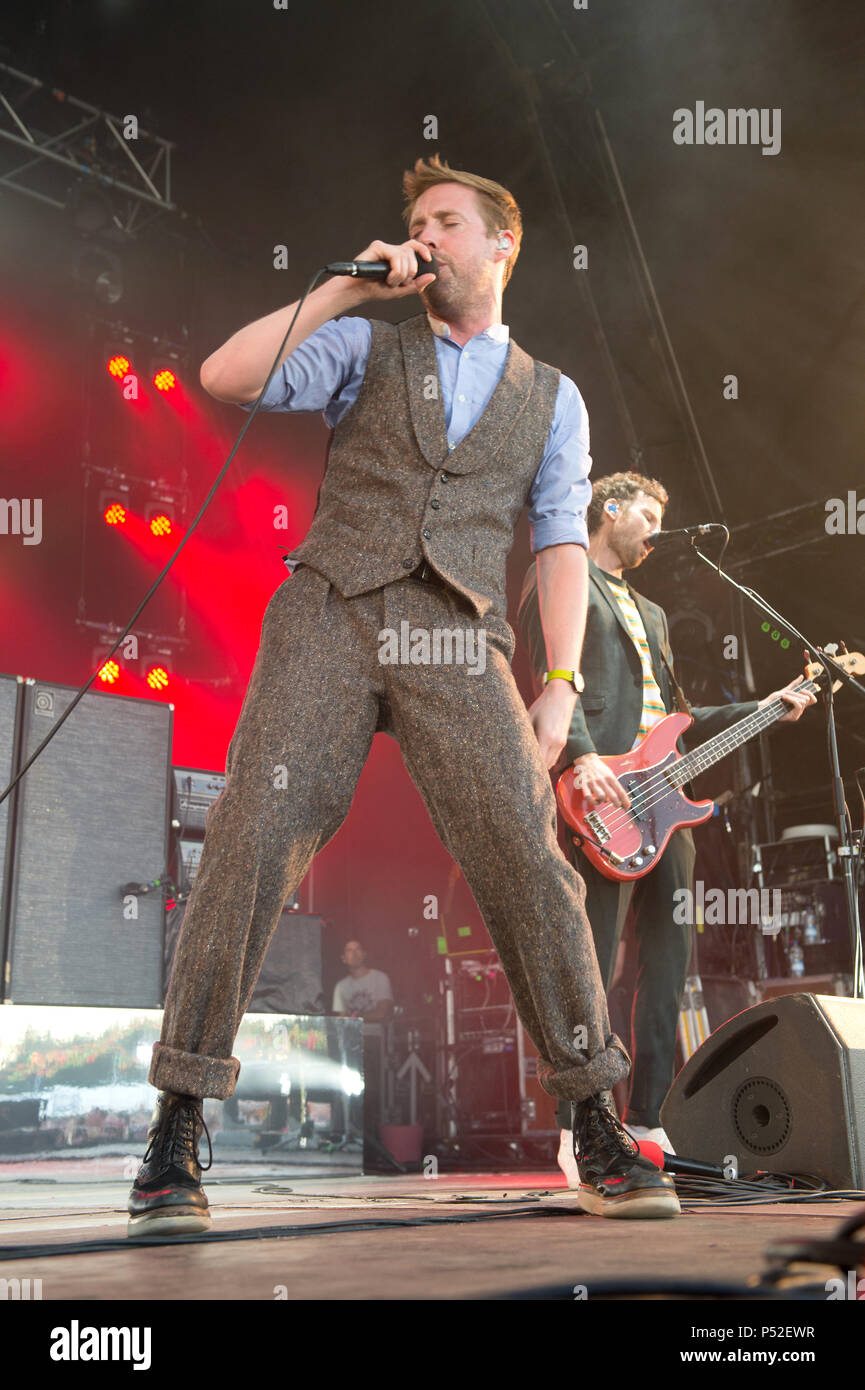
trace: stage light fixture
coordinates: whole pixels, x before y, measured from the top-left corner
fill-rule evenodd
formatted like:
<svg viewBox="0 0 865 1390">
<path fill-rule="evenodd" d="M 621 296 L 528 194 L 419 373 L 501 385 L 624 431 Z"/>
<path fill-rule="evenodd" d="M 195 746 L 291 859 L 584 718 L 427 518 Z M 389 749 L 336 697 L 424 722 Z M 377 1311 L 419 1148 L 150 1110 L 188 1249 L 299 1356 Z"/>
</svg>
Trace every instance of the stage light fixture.
<svg viewBox="0 0 865 1390">
<path fill-rule="evenodd" d="M 159 539 L 167 540 L 175 534 L 177 512 L 175 503 L 171 497 L 164 495 L 148 503 L 145 508 L 145 522 L 153 536 Z"/>
<path fill-rule="evenodd" d="M 166 644 L 160 645 L 155 643 L 143 652 L 140 669 L 149 688 L 156 693 L 164 692 L 174 682 L 174 664 L 171 650 Z"/>
<path fill-rule="evenodd" d="M 145 675 L 146 682 L 151 689 L 158 691 L 167 689 L 170 683 L 170 673 L 162 663 L 153 663 L 148 668 Z"/>
<path fill-rule="evenodd" d="M 97 671 L 97 680 L 100 687 L 109 688 L 114 686 L 120 681 L 122 674 L 122 669 L 116 654 L 112 656 L 107 655 L 111 650 L 112 642 L 103 639 L 103 642 L 91 652 L 91 669 Z"/>
<path fill-rule="evenodd" d="M 110 527 L 119 528 L 123 527 L 131 516 L 129 486 L 121 482 L 112 488 L 104 488 L 100 491 L 98 501 L 98 509 L 104 523 Z"/>
<path fill-rule="evenodd" d="M 122 263 L 119 256 L 113 252 L 97 245 L 86 243 L 75 248 L 73 260 L 73 279 L 101 304 L 113 306 L 122 299 L 124 292 L 124 281 Z"/>
<path fill-rule="evenodd" d="M 112 377 L 122 380 L 130 371 L 130 362 L 128 358 L 121 354 L 113 354 L 107 364 L 107 370 Z"/>
<path fill-rule="evenodd" d="M 189 360 L 188 350 L 185 345 L 174 342 L 168 338 L 154 339 L 149 358 L 149 378 L 155 388 L 161 395 L 166 396 L 179 389 L 181 385 L 181 374 L 188 364 Z"/>
<path fill-rule="evenodd" d="M 162 367 L 155 372 L 153 378 L 153 383 L 157 390 L 163 393 L 166 393 L 174 389 L 177 385 L 177 379 L 175 374 L 170 368 Z"/>
<path fill-rule="evenodd" d="M 113 658 L 106 661 L 100 666 L 98 674 L 98 679 L 105 685 L 111 686 L 117 683 L 120 677 L 120 668 L 117 662 Z"/>
<path fill-rule="evenodd" d="M 170 536 L 173 528 L 171 519 L 163 512 L 160 512 L 151 518 L 149 525 L 153 535 L 160 538 L 166 538 Z"/>
</svg>

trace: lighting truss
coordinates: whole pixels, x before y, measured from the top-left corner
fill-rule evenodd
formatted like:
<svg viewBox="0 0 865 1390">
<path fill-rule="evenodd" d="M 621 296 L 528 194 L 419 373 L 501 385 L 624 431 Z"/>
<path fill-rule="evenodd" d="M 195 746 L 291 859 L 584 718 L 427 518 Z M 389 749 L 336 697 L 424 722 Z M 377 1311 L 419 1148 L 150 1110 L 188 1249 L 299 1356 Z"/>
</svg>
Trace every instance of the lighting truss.
<svg viewBox="0 0 865 1390">
<path fill-rule="evenodd" d="M 171 154 L 175 145 L 138 126 L 136 140 L 126 140 L 123 133 L 124 120 L 76 98 L 0 62 L 0 185 L 62 210 L 70 209 L 76 192 L 69 175 L 100 190 L 108 202 L 112 223 L 128 236 L 166 213 L 180 212 L 171 195 Z"/>
<path fill-rule="evenodd" d="M 816 500 L 731 528 L 731 554 L 724 566 L 732 572 L 742 571 L 749 566 L 827 540 L 825 499 Z"/>
</svg>

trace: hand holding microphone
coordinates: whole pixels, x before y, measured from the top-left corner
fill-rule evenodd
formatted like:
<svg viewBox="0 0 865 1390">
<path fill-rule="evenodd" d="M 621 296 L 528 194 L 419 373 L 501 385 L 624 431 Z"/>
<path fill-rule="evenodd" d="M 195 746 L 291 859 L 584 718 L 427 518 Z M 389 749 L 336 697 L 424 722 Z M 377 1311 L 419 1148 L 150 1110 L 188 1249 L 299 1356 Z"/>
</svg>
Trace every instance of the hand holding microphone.
<svg viewBox="0 0 865 1390">
<path fill-rule="evenodd" d="M 359 289 L 358 299 L 394 299 L 418 293 L 429 286 L 438 275 L 438 265 L 427 246 L 415 239 L 410 239 L 398 246 L 374 240 L 354 261 L 330 263 L 326 268 L 330 274 L 348 276 L 365 282 Z"/>
</svg>

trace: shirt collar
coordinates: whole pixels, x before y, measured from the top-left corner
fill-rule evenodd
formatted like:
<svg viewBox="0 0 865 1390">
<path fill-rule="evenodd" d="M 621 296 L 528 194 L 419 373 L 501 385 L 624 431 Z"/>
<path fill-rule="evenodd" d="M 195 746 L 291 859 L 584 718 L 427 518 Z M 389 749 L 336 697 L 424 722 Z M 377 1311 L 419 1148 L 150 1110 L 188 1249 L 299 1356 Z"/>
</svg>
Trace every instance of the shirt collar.
<svg viewBox="0 0 865 1390">
<path fill-rule="evenodd" d="M 494 342 L 501 343 L 509 341 L 509 328 L 507 324 L 499 323 L 493 323 L 476 336 L 484 337 Z M 444 321 L 436 317 L 427 310 L 427 319 L 430 327 L 435 336 L 448 340 L 451 336 L 449 325 Z"/>
</svg>

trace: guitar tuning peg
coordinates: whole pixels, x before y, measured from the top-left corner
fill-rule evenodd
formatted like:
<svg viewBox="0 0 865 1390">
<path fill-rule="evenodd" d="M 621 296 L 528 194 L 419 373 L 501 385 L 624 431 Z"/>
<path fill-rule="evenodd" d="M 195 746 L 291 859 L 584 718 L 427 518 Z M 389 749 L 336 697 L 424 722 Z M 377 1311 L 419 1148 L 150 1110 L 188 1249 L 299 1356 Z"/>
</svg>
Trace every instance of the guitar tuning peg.
<svg viewBox="0 0 865 1390">
<path fill-rule="evenodd" d="M 838 649 L 838 644 L 834 642 L 826 645 L 824 649 L 827 654 L 833 657 L 837 655 Z"/>
<path fill-rule="evenodd" d="M 845 642 L 841 641 L 839 645 L 840 652 L 845 655 L 849 653 Z"/>
</svg>

